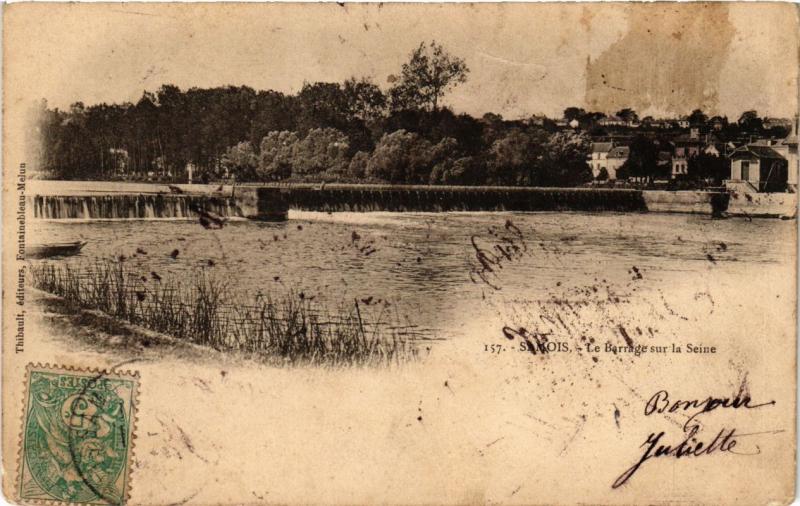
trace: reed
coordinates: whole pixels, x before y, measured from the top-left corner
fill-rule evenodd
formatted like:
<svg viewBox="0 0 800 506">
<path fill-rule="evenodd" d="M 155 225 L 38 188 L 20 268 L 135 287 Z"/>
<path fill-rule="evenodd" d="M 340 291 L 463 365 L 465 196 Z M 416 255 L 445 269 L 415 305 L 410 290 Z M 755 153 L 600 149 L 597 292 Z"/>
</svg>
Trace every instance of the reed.
<svg viewBox="0 0 800 506">
<path fill-rule="evenodd" d="M 135 272 L 121 261 L 99 260 L 85 266 L 73 267 L 67 264 L 41 263 L 32 265 L 29 272 L 32 285 L 42 290 L 62 297 L 72 309 L 96 309 L 116 318 L 183 340 L 225 351 L 239 351 L 275 363 L 299 365 L 308 364 L 331 366 L 397 365 L 418 359 L 420 354 L 414 339 L 397 330 L 397 326 L 381 321 L 382 314 L 374 321 L 366 321 L 357 301 L 330 310 L 290 292 L 277 295 L 269 294 L 246 298 L 233 293 L 224 282 L 203 270 L 182 278 L 193 280 L 187 283 L 168 276 L 158 280 Z"/>
</svg>

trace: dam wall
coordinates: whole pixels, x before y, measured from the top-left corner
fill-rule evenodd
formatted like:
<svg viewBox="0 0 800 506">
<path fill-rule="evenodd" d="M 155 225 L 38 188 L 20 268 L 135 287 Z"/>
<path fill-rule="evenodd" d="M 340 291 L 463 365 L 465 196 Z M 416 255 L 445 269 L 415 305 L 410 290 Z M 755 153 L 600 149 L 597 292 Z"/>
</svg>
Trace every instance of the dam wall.
<svg viewBox="0 0 800 506">
<path fill-rule="evenodd" d="M 198 195 L 142 194 L 115 194 L 111 195 L 33 195 L 27 197 L 27 204 L 33 211 L 33 218 L 50 219 L 154 219 L 158 218 L 171 219 L 193 218 L 194 213 L 191 209 L 201 208 L 226 217 L 241 216 L 241 211 L 237 208 L 235 200 L 229 197 L 222 197 Z"/>
<path fill-rule="evenodd" d="M 137 193 L 113 192 L 98 194 L 103 189 L 97 184 L 89 190 L 82 189 L 73 182 L 67 191 L 59 192 L 59 182 L 47 181 L 47 190 L 38 195 L 33 184 L 27 200 L 35 218 L 52 219 L 173 219 L 192 218 L 194 209 L 201 208 L 225 217 L 240 217 L 265 221 L 287 220 L 289 209 L 328 212 L 357 212 L 380 211 L 403 212 L 494 211 L 674 212 L 719 215 L 728 209 L 729 194 L 724 192 L 679 191 L 646 191 L 631 189 L 438 186 L 329 184 L 277 184 L 245 185 L 211 188 L 187 186 L 181 188 L 182 193 L 165 193 L 160 185 L 137 185 Z"/>
<path fill-rule="evenodd" d="M 239 215 L 249 219 L 261 221 L 280 221 L 288 219 L 289 204 L 285 198 L 287 191 L 279 188 L 269 188 L 248 186 L 246 187 L 237 187 L 233 192 L 233 199 L 236 203 Z"/>
<path fill-rule="evenodd" d="M 663 213 L 679 213 L 720 215 L 728 209 L 729 194 L 722 192 L 682 191 L 655 191 L 647 190 L 642 193 L 648 211 Z"/>
<path fill-rule="evenodd" d="M 443 212 L 448 211 L 646 211 L 645 205 L 640 191 L 623 189 L 502 187 L 387 185 L 349 185 L 341 184 L 319 185 L 305 185 L 297 184 L 289 187 L 279 186 L 268 187 L 278 199 L 291 209 L 328 212 L 345 211 Z"/>
</svg>

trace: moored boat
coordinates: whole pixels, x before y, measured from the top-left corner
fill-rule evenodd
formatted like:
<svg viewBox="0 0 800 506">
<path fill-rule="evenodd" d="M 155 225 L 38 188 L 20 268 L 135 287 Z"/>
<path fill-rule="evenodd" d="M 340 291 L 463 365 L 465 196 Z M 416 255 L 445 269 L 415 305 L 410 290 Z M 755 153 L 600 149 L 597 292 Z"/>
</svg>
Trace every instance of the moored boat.
<svg viewBox="0 0 800 506">
<path fill-rule="evenodd" d="M 34 244 L 26 246 L 26 257 L 36 259 L 56 257 L 72 256 L 78 254 L 87 243 L 86 241 L 76 241 L 74 242 L 52 243 Z"/>
</svg>

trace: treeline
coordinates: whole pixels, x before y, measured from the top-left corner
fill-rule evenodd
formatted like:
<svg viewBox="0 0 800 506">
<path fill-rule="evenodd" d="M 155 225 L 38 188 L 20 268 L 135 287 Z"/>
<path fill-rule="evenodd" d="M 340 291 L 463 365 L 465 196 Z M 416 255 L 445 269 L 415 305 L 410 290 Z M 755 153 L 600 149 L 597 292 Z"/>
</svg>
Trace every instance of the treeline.
<svg viewBox="0 0 800 506">
<path fill-rule="evenodd" d="M 439 104 L 448 91 L 465 82 L 470 71 L 464 61 L 433 42 L 418 45 L 386 91 L 366 78 L 351 78 L 342 83 L 305 83 L 297 94 L 255 90 L 245 86 L 182 90 L 173 85 L 164 85 L 154 92 L 147 92 L 135 103 L 85 105 L 77 102 L 67 110 L 49 109 L 45 101 L 38 107 L 35 137 L 39 140 L 32 161 L 47 177 L 59 179 L 139 180 L 186 181 L 190 166 L 194 181 L 234 180 L 240 182 L 290 180 L 317 181 L 566 186 L 579 185 L 592 179 L 587 162 L 591 138 L 631 146 L 630 158 L 618 177 L 669 178 L 669 165 L 659 161 L 659 153 L 671 152 L 676 136 L 685 130 L 673 122 L 665 129 L 662 121 L 639 117 L 631 108 L 618 111 L 613 122 L 604 121 L 607 115 L 574 107 L 565 108 L 562 125 L 541 116 L 511 122 L 489 112 L 480 118 L 455 113 Z M 755 111 L 747 111 L 736 121 L 709 116 L 695 109 L 685 122 L 711 129 L 720 142 L 741 144 L 758 137 L 787 135 L 788 128 L 767 126 Z M 691 161 L 691 174 L 697 178 L 722 177 L 727 169 L 724 160 L 704 157 Z"/>
<path fill-rule="evenodd" d="M 466 81 L 469 70 L 463 60 L 448 53 L 434 42 L 416 47 L 387 91 L 367 79 L 352 78 L 342 83 L 306 83 L 297 94 L 255 90 L 245 86 L 182 90 L 173 85 L 164 85 L 155 92 L 145 92 L 137 103 L 85 105 L 77 102 L 67 110 L 49 109 L 44 102 L 38 112 L 39 166 L 53 179 L 135 179 L 186 180 L 188 164 L 192 166 L 194 180 L 217 180 L 228 177 L 240 181 L 306 180 L 323 181 L 382 181 L 399 183 L 551 185 L 575 185 L 592 178 L 586 163 L 590 139 L 576 132 L 557 132 L 553 124 L 532 125 L 522 121 L 507 121 L 491 113 L 479 119 L 440 107 L 441 98 L 452 88 Z"/>
</svg>

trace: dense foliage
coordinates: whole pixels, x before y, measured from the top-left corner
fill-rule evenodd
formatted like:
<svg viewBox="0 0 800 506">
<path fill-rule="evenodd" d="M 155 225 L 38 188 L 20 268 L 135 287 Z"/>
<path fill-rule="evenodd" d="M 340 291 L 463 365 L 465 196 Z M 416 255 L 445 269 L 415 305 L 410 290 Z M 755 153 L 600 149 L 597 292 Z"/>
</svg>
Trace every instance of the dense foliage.
<svg viewBox="0 0 800 506">
<path fill-rule="evenodd" d="M 69 110 L 49 109 L 44 101 L 39 109 L 38 133 L 41 141 L 37 155 L 39 167 L 51 177 L 63 179 L 120 179 L 185 181 L 190 165 L 195 180 L 274 181 L 278 180 L 361 181 L 426 184 L 535 184 L 564 185 L 584 182 L 590 178 L 585 163 L 589 143 L 582 135 L 557 133 L 554 128 L 517 121 L 506 121 L 494 114 L 478 119 L 465 114 L 456 114 L 440 104 L 447 91 L 466 81 L 469 69 L 463 60 L 447 53 L 441 45 L 422 43 L 414 50 L 389 89 L 383 90 L 369 80 L 352 78 L 343 83 L 309 82 L 294 96 L 273 91 L 258 91 L 245 86 L 182 90 L 173 85 L 164 85 L 154 92 L 145 92 L 137 103 L 85 105 L 77 102 Z"/>
<path fill-rule="evenodd" d="M 432 184 L 574 186 L 592 180 L 586 161 L 593 139 L 611 139 L 631 146 L 630 158 L 620 173 L 648 178 L 661 177 L 665 167 L 656 163 L 660 152 L 670 149 L 670 136 L 680 132 L 651 128 L 652 117 L 639 118 L 635 111 L 626 108 L 616 112 L 616 123 L 607 122 L 605 114 L 570 106 L 563 112 L 569 127 L 539 116 L 510 122 L 491 112 L 480 118 L 455 113 L 440 103 L 447 92 L 466 81 L 469 71 L 465 62 L 434 42 L 419 44 L 386 91 L 367 79 L 351 78 L 342 83 L 306 82 L 297 94 L 255 90 L 245 86 L 182 90 L 173 85 L 164 85 L 133 103 L 85 105 L 77 102 L 67 110 L 50 109 L 44 100 L 37 109 L 36 137 L 40 140 L 32 161 L 48 177 L 62 179 L 115 179 L 185 181 L 191 168 L 194 181 L 327 181 Z M 746 111 L 737 123 L 724 119 L 716 134 L 722 141 L 769 133 L 755 111 Z M 724 171 L 716 160 L 705 164 L 692 163 L 691 173 L 703 177 Z M 691 122 L 712 121 L 698 109 L 688 117 Z M 640 123 L 635 136 L 629 125 L 619 126 L 619 121 Z"/>
</svg>

